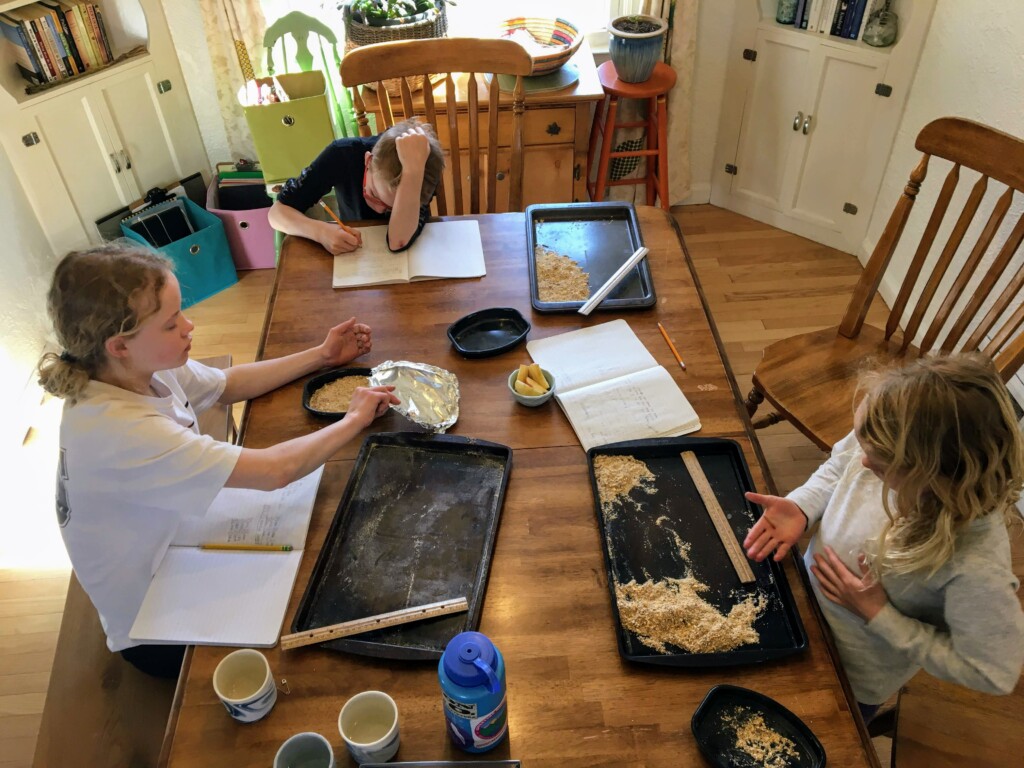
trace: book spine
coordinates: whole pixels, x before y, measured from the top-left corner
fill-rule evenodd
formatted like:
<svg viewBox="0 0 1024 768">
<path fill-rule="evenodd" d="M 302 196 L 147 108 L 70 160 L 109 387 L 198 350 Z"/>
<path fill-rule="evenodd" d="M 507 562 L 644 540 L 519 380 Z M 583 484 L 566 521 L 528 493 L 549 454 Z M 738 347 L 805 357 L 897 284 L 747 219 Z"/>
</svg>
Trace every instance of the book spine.
<svg viewBox="0 0 1024 768">
<path fill-rule="evenodd" d="M 65 19 L 76 50 L 84 71 L 94 66 L 90 58 L 87 44 L 83 38 L 78 16 L 74 8 L 68 7 L 64 12 Z"/>
<path fill-rule="evenodd" d="M 83 14 L 87 15 L 84 9 L 81 5 L 76 4 L 73 8 L 73 11 L 79 35 L 89 63 L 90 67 L 97 67 L 101 66 L 102 62 L 95 49 L 88 31 L 88 24 Z"/>
<path fill-rule="evenodd" d="M 823 0 L 823 5 L 819 19 L 818 27 L 817 31 L 821 34 L 827 34 L 831 22 L 831 18 L 836 0 Z"/>
<path fill-rule="evenodd" d="M 63 26 L 57 13 L 51 9 L 47 11 L 46 20 L 54 36 L 55 42 L 58 47 L 58 51 L 70 75 L 75 75 L 81 72 L 77 66 L 63 31 Z"/>
<path fill-rule="evenodd" d="M 794 28 L 801 28 L 804 11 L 806 6 L 807 0 L 798 0 L 794 12 Z"/>
<path fill-rule="evenodd" d="M 95 12 L 95 7 L 91 4 L 86 4 L 83 9 L 86 13 L 88 17 L 89 34 L 97 53 L 101 60 L 101 64 L 106 64 L 110 62 L 103 48 L 102 39 L 100 35 Z"/>
<path fill-rule="evenodd" d="M 19 25 L 32 47 L 36 55 L 36 59 L 39 63 L 41 72 L 45 80 L 48 82 L 55 79 L 46 57 L 45 51 L 31 24 L 28 20 L 19 21 Z"/>
<path fill-rule="evenodd" d="M 86 71 L 86 63 L 78 48 L 72 32 L 71 24 L 66 12 L 59 7 L 55 7 L 52 11 L 59 22 L 64 39 L 65 47 L 79 72 L 82 73 Z"/>
<path fill-rule="evenodd" d="M 58 66 L 54 51 L 52 49 L 42 28 L 46 26 L 41 19 L 33 19 L 28 22 L 45 58 L 47 68 L 53 77 L 49 79 L 56 80 L 61 77 L 61 70 Z"/>
<path fill-rule="evenodd" d="M 808 5 L 808 11 L 807 16 L 808 20 L 807 29 L 810 32 L 815 32 L 817 29 L 817 18 L 820 13 L 820 0 L 809 0 Z"/>
<path fill-rule="evenodd" d="M 0 16 L 0 25 L 3 29 L 3 35 L 11 46 L 19 65 L 33 73 L 38 78 L 44 78 L 33 47 L 25 35 L 24 31 L 18 23 L 6 17 Z M 28 77 L 23 70 L 23 76 Z"/>
<path fill-rule="evenodd" d="M 870 0 L 865 3 L 865 10 L 855 38 L 854 39 L 859 40 L 863 38 L 864 30 L 871 14 L 874 10 L 874 4 L 873 0 Z"/>
<path fill-rule="evenodd" d="M 831 28 L 830 34 L 836 36 L 841 36 L 841 32 L 848 10 L 849 0 L 842 0 L 837 4 L 837 8 Z"/>
<path fill-rule="evenodd" d="M 799 27 L 806 30 L 808 28 L 811 0 L 807 0 L 803 2 L 797 17 Z"/>
<path fill-rule="evenodd" d="M 93 4 L 97 25 L 107 59 L 112 63 L 114 59 L 113 50 L 110 44 L 106 29 L 102 19 L 102 15 L 98 6 Z"/>
<path fill-rule="evenodd" d="M 850 39 L 851 29 L 854 25 L 854 21 L 857 13 L 857 8 L 862 0 L 850 0 L 850 1 L 840 34 L 844 39 Z"/>
<path fill-rule="evenodd" d="M 63 56 L 61 48 L 54 31 L 52 21 L 46 13 L 36 20 L 42 32 L 47 47 L 62 78 L 69 77 L 72 73 L 68 68 Z"/>
</svg>

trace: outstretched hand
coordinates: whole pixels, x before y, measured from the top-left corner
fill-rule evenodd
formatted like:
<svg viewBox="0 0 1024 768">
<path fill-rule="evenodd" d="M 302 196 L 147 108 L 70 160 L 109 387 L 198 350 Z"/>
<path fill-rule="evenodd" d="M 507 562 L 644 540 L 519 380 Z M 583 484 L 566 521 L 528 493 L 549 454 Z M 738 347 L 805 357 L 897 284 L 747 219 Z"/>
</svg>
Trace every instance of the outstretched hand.
<svg viewBox="0 0 1024 768">
<path fill-rule="evenodd" d="M 345 417 L 345 421 L 353 421 L 361 428 L 368 426 L 373 420 L 387 412 L 388 408 L 401 402 L 393 393 L 394 386 L 380 386 L 376 387 L 357 387 L 354 392 Z"/>
<path fill-rule="evenodd" d="M 761 517 L 754 525 L 744 540 L 743 545 L 749 558 L 758 562 L 762 561 L 774 550 L 774 561 L 781 561 L 807 528 L 808 519 L 796 503 L 786 498 L 747 492 L 745 498 L 763 507 L 764 511 Z"/>
<path fill-rule="evenodd" d="M 371 351 L 372 347 L 372 339 L 371 328 L 367 325 L 360 323 L 353 317 L 337 325 L 330 329 L 325 340 L 321 346 L 321 352 L 325 366 L 342 365 Z"/>
</svg>

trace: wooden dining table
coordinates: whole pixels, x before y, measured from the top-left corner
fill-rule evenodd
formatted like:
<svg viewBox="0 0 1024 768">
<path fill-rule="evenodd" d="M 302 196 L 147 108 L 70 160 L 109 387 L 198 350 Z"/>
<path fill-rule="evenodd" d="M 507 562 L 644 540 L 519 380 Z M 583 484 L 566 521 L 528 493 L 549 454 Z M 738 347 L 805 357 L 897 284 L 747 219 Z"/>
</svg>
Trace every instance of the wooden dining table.
<svg viewBox="0 0 1024 768">
<path fill-rule="evenodd" d="M 862 722 L 853 713 L 845 679 L 802 572 L 792 557 L 783 566 L 808 636 L 807 650 L 772 663 L 712 668 L 671 668 L 631 663 L 620 656 L 585 454 L 557 403 L 529 409 L 513 401 L 506 384 L 510 371 L 529 359 L 524 346 L 484 359 L 465 359 L 453 349 L 445 330 L 468 312 L 491 307 L 514 307 L 532 323 L 531 340 L 622 318 L 676 381 L 699 415 L 703 427 L 695 436 L 728 438 L 740 444 L 758 490 L 774 490 L 677 224 L 661 208 L 636 208 L 657 295 L 657 304 L 647 309 L 541 314 L 531 308 L 524 213 L 478 215 L 487 276 L 339 290 L 332 288 L 332 258 L 316 243 L 290 236 L 284 243 L 259 352 L 263 359 L 293 353 L 320 342 L 331 325 L 353 316 L 373 327 L 373 346 L 365 365 L 398 359 L 428 363 L 457 374 L 461 394 L 459 419 L 448 434 L 484 439 L 512 447 L 513 459 L 479 627 L 503 651 L 507 672 L 509 735 L 487 758 L 520 760 L 525 768 L 613 766 L 676 767 L 704 765 L 690 727 L 692 714 L 712 687 L 725 682 L 767 694 L 801 718 L 824 745 L 830 766 L 879 766 Z M 175 768 L 270 766 L 280 743 L 295 733 L 315 730 L 331 741 L 340 766 L 352 765 L 337 727 L 338 712 L 349 697 L 368 688 L 389 692 L 399 707 L 401 746 L 395 761 L 460 760 L 473 758 L 452 745 L 445 727 L 436 663 L 376 659 L 312 646 L 285 651 L 278 647 L 263 649 L 281 689 L 273 712 L 254 724 L 240 724 L 229 718 L 210 684 L 214 668 L 230 649 L 198 646 L 187 654 L 163 751 L 164 763 Z M 303 381 L 296 381 L 248 404 L 240 437 L 247 448 L 265 447 L 324 427 L 301 406 Z M 357 437 L 328 461 L 315 505 L 303 559 L 283 626 L 288 632 L 363 439 Z M 370 426 L 369 433 L 412 430 L 413 426 L 393 410 Z M 670 332 L 687 366 L 683 372 L 659 332 L 658 321 Z"/>
</svg>

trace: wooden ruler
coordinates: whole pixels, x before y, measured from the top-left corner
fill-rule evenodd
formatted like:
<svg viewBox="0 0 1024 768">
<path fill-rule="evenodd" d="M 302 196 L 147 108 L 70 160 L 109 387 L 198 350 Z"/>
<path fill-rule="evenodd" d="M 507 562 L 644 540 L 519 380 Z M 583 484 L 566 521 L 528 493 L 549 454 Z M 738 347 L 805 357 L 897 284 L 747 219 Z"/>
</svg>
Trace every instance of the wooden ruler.
<svg viewBox="0 0 1024 768">
<path fill-rule="evenodd" d="M 756 580 L 748 561 L 704 473 L 694 452 L 685 450 L 681 456 L 696 487 L 741 583 L 748 583 Z"/>
<path fill-rule="evenodd" d="M 280 644 L 283 651 L 387 627 L 418 621 L 429 618 L 468 611 L 468 600 L 464 597 L 457 598 L 404 609 L 287 635 L 281 637 Z"/>
</svg>

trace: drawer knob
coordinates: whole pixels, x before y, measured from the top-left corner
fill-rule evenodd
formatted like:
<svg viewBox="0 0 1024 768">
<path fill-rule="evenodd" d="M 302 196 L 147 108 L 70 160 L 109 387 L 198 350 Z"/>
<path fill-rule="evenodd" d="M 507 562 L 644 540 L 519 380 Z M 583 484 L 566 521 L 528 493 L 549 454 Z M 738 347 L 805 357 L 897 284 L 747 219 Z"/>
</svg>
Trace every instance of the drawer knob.
<svg viewBox="0 0 1024 768">
<path fill-rule="evenodd" d="M 554 136 L 559 135 L 562 129 L 557 122 L 551 122 L 547 127 L 546 132 L 550 135 Z"/>
<path fill-rule="evenodd" d="M 500 171 L 496 173 L 496 177 L 499 181 L 504 179 L 505 177 L 505 173 Z"/>
</svg>

